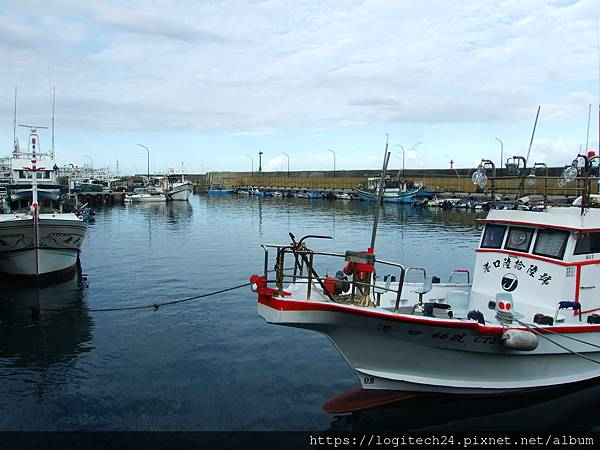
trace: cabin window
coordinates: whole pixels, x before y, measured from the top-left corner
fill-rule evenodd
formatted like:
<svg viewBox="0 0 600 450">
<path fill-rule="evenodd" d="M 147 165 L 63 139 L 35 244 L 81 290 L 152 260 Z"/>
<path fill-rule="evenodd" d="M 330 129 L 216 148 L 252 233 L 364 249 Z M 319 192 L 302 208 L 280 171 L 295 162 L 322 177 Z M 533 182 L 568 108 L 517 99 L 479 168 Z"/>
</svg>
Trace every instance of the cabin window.
<svg viewBox="0 0 600 450">
<path fill-rule="evenodd" d="M 532 238 L 534 230 L 532 228 L 518 227 L 511 227 L 509 231 L 507 239 L 505 245 L 505 249 L 524 252 L 528 252 Z"/>
<path fill-rule="evenodd" d="M 567 242 L 569 236 L 569 232 L 565 231 L 550 229 L 540 229 L 538 232 L 536 242 L 533 251 L 534 254 L 562 260 L 564 254 Z"/>
<path fill-rule="evenodd" d="M 574 255 L 588 254 L 595 253 L 600 253 L 600 233 L 589 233 L 578 237 L 575 248 Z"/>
<path fill-rule="evenodd" d="M 481 245 L 482 248 L 499 248 L 501 247 L 506 229 L 506 226 L 502 225 L 490 225 L 486 225 L 486 226 L 483 238 Z"/>
</svg>

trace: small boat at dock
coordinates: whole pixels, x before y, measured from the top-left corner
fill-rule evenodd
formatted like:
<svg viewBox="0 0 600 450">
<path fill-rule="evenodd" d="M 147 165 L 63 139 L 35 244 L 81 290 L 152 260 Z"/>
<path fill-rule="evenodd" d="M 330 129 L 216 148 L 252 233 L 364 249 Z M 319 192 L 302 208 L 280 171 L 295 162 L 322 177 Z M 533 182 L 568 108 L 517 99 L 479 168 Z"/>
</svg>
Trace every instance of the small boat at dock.
<svg viewBox="0 0 600 450">
<path fill-rule="evenodd" d="M 210 195 L 231 195 L 235 193 L 236 191 L 232 189 L 225 188 L 221 186 L 212 186 L 208 191 L 209 196 Z"/>
<path fill-rule="evenodd" d="M 165 202 L 167 201 L 167 197 L 164 192 L 157 188 L 153 186 L 149 186 L 144 188 L 135 188 L 132 194 L 126 195 L 125 200 L 126 202 L 135 203 L 148 203 Z"/>
<path fill-rule="evenodd" d="M 383 185 L 383 190 L 382 201 L 388 203 L 399 203 L 412 204 L 421 190 L 421 187 L 416 187 L 414 183 L 394 178 L 385 178 Z M 379 193 L 379 186 L 381 181 L 381 177 L 373 177 L 368 179 L 366 186 L 356 188 L 356 192 L 362 201 L 366 201 L 373 202 L 377 200 Z"/>
</svg>

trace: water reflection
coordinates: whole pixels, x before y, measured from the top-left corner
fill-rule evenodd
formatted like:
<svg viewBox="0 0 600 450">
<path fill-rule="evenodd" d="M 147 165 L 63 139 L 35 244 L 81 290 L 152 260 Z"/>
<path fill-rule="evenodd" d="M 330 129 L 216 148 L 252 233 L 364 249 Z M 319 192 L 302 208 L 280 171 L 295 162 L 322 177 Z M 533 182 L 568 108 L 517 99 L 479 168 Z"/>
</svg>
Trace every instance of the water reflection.
<svg viewBox="0 0 600 450">
<path fill-rule="evenodd" d="M 91 341 L 93 324 L 91 317 L 83 311 L 86 285 L 82 277 L 80 268 L 76 274 L 68 281 L 55 285 L 38 287 L 12 284 L 4 284 L 0 289 L 0 342 L 0 357 L 7 358 L 2 365 L 17 367 L 29 365 L 41 368 L 49 366 L 58 361 L 64 362 L 73 359 L 83 352 L 89 351 L 89 347 L 85 344 Z M 77 312 L 50 311 L 63 309 L 77 310 Z M 34 312 L 37 307 L 41 310 L 38 317 Z"/>
<path fill-rule="evenodd" d="M 166 204 L 166 211 L 169 223 L 173 224 L 191 222 L 193 215 L 193 209 L 189 202 L 177 201 L 171 201 Z"/>
<path fill-rule="evenodd" d="M 524 394 L 508 394 L 483 398 L 434 395 L 421 396 L 405 400 L 393 406 L 376 408 L 343 416 L 334 416 L 329 428 L 330 431 L 382 431 L 386 430 L 405 431 L 550 431 L 600 431 L 600 420 L 596 413 L 598 401 L 600 397 L 600 385 L 595 381 L 559 389 L 555 388 Z"/>
<path fill-rule="evenodd" d="M 366 249 L 370 241 L 374 204 L 343 201 L 193 195 L 188 202 L 99 207 L 95 224 L 91 224 L 80 256 L 92 283 L 87 289 L 79 278 L 55 287 L 13 289 L 0 285 L 0 294 L 20 298 L 20 307 L 0 301 L 0 429 L 99 430 L 182 430 L 222 430 L 325 429 L 333 418 L 319 409 L 331 389 L 342 390 L 355 385 L 354 374 L 323 335 L 266 324 L 256 313 L 256 296 L 248 289 L 153 311 L 67 314 L 42 311 L 39 321 L 33 320 L 28 306 L 39 302 L 42 307 L 107 308 L 177 299 L 230 287 L 247 281 L 249 275 L 263 269 L 262 242 L 289 243 L 288 231 L 299 237 L 308 234 L 331 235 L 336 239 L 308 242 L 315 250 L 337 252 Z M 429 274 L 446 278 L 454 267 L 470 267 L 480 228 L 473 213 L 430 210 L 385 204 L 376 245 L 377 257 L 411 266 L 426 266 Z M 336 427 L 364 429 L 371 419 L 384 424 L 403 420 L 415 428 L 412 416 L 421 417 L 423 424 L 448 423 L 456 413 L 448 403 L 446 410 L 433 404 L 419 416 L 419 407 L 397 410 L 390 421 L 364 413 L 334 421 Z M 472 409 L 483 409 L 485 405 L 473 404 Z"/>
</svg>

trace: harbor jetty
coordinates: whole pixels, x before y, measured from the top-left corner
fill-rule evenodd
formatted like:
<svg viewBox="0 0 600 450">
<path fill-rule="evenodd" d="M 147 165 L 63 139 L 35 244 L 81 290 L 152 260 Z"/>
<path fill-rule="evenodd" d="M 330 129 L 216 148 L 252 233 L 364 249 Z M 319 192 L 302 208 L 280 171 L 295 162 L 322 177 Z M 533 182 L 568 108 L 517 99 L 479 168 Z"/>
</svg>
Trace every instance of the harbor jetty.
<svg viewBox="0 0 600 450">
<path fill-rule="evenodd" d="M 472 177 L 478 168 L 462 169 L 420 169 L 390 170 L 389 174 L 403 180 L 424 186 L 427 190 L 437 194 L 467 195 L 486 194 L 493 196 L 517 195 L 525 188 L 528 194 L 564 197 L 571 197 L 581 190 L 583 179 L 568 185 L 561 184 L 563 167 L 550 167 L 546 168 L 529 169 L 521 176 L 516 176 L 505 169 L 495 169 L 494 175 L 490 169 L 488 175 L 490 182 L 484 190 L 473 183 Z M 326 192 L 351 192 L 358 186 L 366 184 L 369 178 L 380 176 L 381 170 L 339 170 L 337 171 L 298 171 L 288 172 L 284 171 L 266 172 L 233 172 L 227 171 L 211 172 L 206 175 L 206 184 L 221 187 L 240 190 L 280 191 L 309 190 L 314 189 Z M 598 182 L 592 182 L 592 193 L 598 193 Z"/>
<path fill-rule="evenodd" d="M 570 184 L 561 183 L 563 167 L 550 167 L 536 170 L 528 169 L 523 176 L 516 176 L 505 169 L 495 169 L 495 175 L 488 170 L 489 184 L 483 189 L 473 182 L 472 178 L 477 168 L 447 169 L 419 169 L 393 170 L 389 172 L 393 177 L 421 186 L 435 196 L 448 197 L 488 199 L 510 197 L 517 195 L 525 190 L 527 194 L 559 198 L 572 198 L 582 187 L 583 179 Z M 216 171 L 200 174 L 184 174 L 185 179 L 191 181 L 196 193 L 206 193 L 211 186 L 238 191 L 287 192 L 318 190 L 324 194 L 343 193 L 354 193 L 357 187 L 366 185 L 368 180 L 380 176 L 380 170 L 358 170 L 316 171 L 292 171 L 252 172 Z M 132 176 L 120 177 L 119 181 L 100 191 L 86 191 L 74 193 L 79 202 L 100 205 L 120 204 L 124 202 L 126 194 L 132 192 L 135 187 L 156 183 L 165 175 L 151 173 L 148 181 L 148 174 L 137 174 Z M 594 178 L 591 184 L 591 193 L 599 193 L 598 178 Z"/>
</svg>

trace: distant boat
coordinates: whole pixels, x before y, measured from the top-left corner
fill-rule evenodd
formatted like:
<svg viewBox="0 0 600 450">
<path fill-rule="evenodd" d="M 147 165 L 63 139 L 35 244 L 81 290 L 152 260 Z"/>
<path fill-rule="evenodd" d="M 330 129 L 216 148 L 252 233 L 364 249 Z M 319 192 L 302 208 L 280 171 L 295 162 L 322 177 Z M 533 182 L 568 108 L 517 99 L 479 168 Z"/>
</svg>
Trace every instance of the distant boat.
<svg viewBox="0 0 600 450">
<path fill-rule="evenodd" d="M 283 197 L 283 194 L 279 191 L 274 191 L 272 194 L 273 197 Z"/>
<path fill-rule="evenodd" d="M 172 171 L 163 181 L 162 186 L 163 191 L 166 196 L 167 200 L 182 201 L 188 201 L 190 196 L 193 191 L 193 186 L 190 180 L 185 180 L 184 174 L 178 175 Z"/>
<path fill-rule="evenodd" d="M 261 191 L 257 189 L 253 191 L 253 194 L 256 196 L 263 196 L 265 195 L 264 192 Z"/>
<path fill-rule="evenodd" d="M 151 186 L 144 188 L 135 188 L 133 194 L 127 195 L 126 194 L 125 201 L 132 202 L 142 202 L 146 203 L 151 202 L 166 202 L 167 198 L 164 193 L 153 186 Z"/>
<path fill-rule="evenodd" d="M 387 178 L 384 183 L 384 190 L 382 200 L 383 202 L 392 203 L 397 203 L 412 204 L 414 201 L 417 194 L 421 191 L 421 187 L 415 187 L 414 183 L 408 182 L 401 180 L 391 178 Z M 368 179 L 366 188 L 358 187 L 357 186 L 356 191 L 361 200 L 375 202 L 377 200 L 381 178 L 379 177 L 374 177 Z"/>
<path fill-rule="evenodd" d="M 343 200 L 352 200 L 352 196 L 351 195 L 347 193 L 340 192 L 334 194 L 336 199 Z"/>
<path fill-rule="evenodd" d="M 230 189 L 224 188 L 220 186 L 214 186 L 216 187 L 211 187 L 208 191 L 209 196 L 210 195 L 230 195 L 235 193 L 236 192 L 234 189 Z"/>
</svg>

